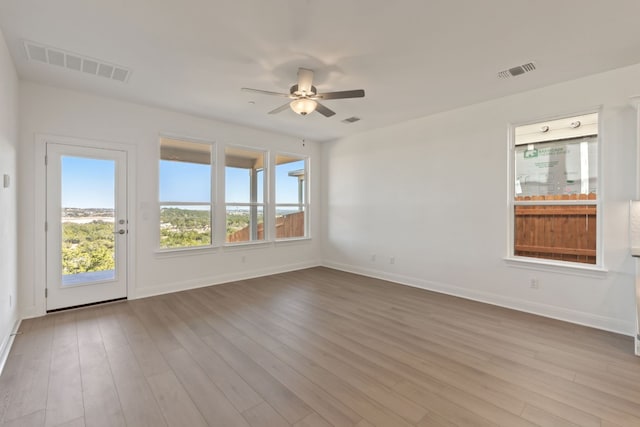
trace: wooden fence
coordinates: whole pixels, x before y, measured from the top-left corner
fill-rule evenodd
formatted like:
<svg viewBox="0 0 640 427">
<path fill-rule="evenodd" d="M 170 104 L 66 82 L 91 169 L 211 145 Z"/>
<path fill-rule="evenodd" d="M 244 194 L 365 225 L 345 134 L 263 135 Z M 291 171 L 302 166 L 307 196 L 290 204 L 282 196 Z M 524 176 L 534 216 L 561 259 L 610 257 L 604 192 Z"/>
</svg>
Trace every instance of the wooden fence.
<svg viewBox="0 0 640 427">
<path fill-rule="evenodd" d="M 276 239 L 285 238 L 305 237 L 305 216 L 303 211 L 285 215 L 276 218 Z"/>
<path fill-rule="evenodd" d="M 295 213 L 276 217 L 276 239 L 300 237 L 304 237 L 304 219 L 305 221 L 304 212 L 297 212 Z M 250 241 L 250 225 L 227 236 L 227 242 L 245 242 Z M 259 222 L 257 229 L 257 240 L 264 240 L 264 224 Z"/>
<path fill-rule="evenodd" d="M 592 264 L 596 264 L 596 205 L 533 205 L 523 206 L 515 206 L 515 251 L 515 255 Z M 537 201 L 552 200 L 596 200 L 596 194 L 592 194 L 519 197 L 515 201 L 533 200 Z"/>
</svg>

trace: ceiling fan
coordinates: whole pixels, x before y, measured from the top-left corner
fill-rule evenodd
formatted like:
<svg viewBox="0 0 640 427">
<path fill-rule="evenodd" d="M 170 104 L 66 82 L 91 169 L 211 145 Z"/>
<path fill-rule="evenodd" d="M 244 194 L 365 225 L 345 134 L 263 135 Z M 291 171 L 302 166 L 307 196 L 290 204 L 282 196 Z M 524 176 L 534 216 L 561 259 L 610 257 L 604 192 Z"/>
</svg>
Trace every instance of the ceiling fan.
<svg viewBox="0 0 640 427">
<path fill-rule="evenodd" d="M 243 91 L 286 97 L 293 100 L 269 112 L 269 114 L 275 114 L 285 110 L 289 107 L 298 114 L 302 115 L 306 115 L 314 111 L 317 111 L 326 117 L 331 117 L 336 113 L 324 105 L 317 101 L 322 100 L 353 98 L 365 97 L 365 93 L 363 89 L 322 93 L 318 93 L 315 86 L 312 85 L 314 73 L 311 69 L 298 68 L 298 84 L 291 86 L 289 94 L 261 90 L 249 88 L 242 88 Z"/>
</svg>

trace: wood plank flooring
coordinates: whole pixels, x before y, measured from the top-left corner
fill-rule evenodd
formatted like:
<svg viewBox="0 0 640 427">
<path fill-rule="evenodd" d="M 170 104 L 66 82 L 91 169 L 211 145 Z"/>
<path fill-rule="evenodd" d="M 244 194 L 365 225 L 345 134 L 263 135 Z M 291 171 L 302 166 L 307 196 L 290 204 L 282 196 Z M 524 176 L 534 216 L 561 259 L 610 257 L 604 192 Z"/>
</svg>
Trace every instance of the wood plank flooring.
<svg viewBox="0 0 640 427">
<path fill-rule="evenodd" d="M 324 268 L 311 269 L 144 299 L 70 311 L 24 321 L 0 380 L 0 426 L 220 426 L 224 427 L 431 426 L 640 426 L 640 359 L 633 355 L 632 338 Z"/>
</svg>

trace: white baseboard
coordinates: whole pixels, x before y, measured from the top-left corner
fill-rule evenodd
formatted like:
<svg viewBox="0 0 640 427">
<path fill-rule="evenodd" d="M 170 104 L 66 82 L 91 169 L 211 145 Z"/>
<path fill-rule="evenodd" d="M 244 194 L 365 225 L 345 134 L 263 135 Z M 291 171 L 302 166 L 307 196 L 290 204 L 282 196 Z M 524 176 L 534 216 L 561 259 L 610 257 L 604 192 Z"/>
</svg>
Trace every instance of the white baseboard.
<svg viewBox="0 0 640 427">
<path fill-rule="evenodd" d="M 630 336 L 635 336 L 636 327 L 633 323 L 619 319 L 606 317 L 549 305 L 488 293 L 408 276 L 401 275 L 357 266 L 338 263 L 325 259 L 321 265 L 334 269 L 389 281 L 400 284 L 450 295 L 542 316 Z M 640 350 L 637 344 L 636 349 Z"/>
<path fill-rule="evenodd" d="M 46 313 L 47 312 L 43 311 L 42 312 L 32 305 L 31 307 L 23 307 L 22 312 L 21 310 L 22 316 L 22 321 L 34 318 L 40 317 L 45 315 Z"/>
<path fill-rule="evenodd" d="M 321 261 L 308 261 L 299 263 L 271 267 L 260 269 L 213 276 L 179 282 L 175 282 L 151 288 L 142 288 L 136 289 L 134 295 L 129 295 L 128 299 L 136 299 L 149 297 L 204 287 L 265 276 L 309 268 L 321 266 Z"/>
<path fill-rule="evenodd" d="M 15 338 L 15 335 L 19 329 L 21 323 L 21 319 L 17 319 L 14 323 L 13 327 L 9 335 L 2 343 L 0 347 L 0 374 L 2 374 L 12 346 Z"/>
<path fill-rule="evenodd" d="M 245 280 L 258 277 L 321 266 L 320 260 L 313 260 L 304 262 L 253 270 L 249 270 L 235 273 L 205 277 L 186 281 L 168 283 L 160 286 L 142 288 L 130 289 L 127 298 L 131 300 L 149 297 L 171 293 L 231 282 L 241 280 Z M 43 316 L 47 313 L 33 306 L 23 307 L 22 311 L 24 320 Z"/>
</svg>

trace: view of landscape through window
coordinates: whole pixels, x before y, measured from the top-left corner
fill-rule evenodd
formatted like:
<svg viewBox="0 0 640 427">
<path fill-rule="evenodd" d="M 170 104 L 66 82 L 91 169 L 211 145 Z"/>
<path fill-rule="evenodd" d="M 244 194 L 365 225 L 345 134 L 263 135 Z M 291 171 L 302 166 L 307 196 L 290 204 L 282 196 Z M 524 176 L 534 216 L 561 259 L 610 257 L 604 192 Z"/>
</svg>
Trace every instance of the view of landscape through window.
<svg viewBox="0 0 640 427">
<path fill-rule="evenodd" d="M 102 280 L 114 277 L 115 261 L 114 208 L 115 162 L 110 160 L 63 156 L 61 160 L 61 200 L 62 210 L 61 214 L 62 242 L 61 254 L 63 285 L 73 283 L 73 277 L 84 273 L 101 272 L 110 272 L 112 273 L 99 275 Z"/>
<path fill-rule="evenodd" d="M 306 173 L 305 160 L 293 157 L 281 155 L 276 155 L 275 186 L 276 217 L 275 230 L 277 239 L 290 238 L 299 238 L 306 236 L 306 187 L 305 183 L 306 177 Z"/>
<path fill-rule="evenodd" d="M 261 241 L 265 239 L 264 227 L 265 191 L 265 178 L 266 155 L 264 151 L 248 149 L 237 147 L 225 147 L 225 187 L 226 231 L 225 242 L 230 243 Z"/>
<path fill-rule="evenodd" d="M 238 147 L 225 147 L 225 182 L 223 194 L 219 194 L 218 200 L 224 203 L 225 218 L 215 218 L 211 189 L 216 187 L 211 163 L 211 144 L 162 138 L 161 147 L 159 192 L 160 208 L 160 247 L 164 249 L 185 248 L 211 245 L 214 239 L 212 232 L 215 221 L 225 221 L 225 236 L 219 236 L 214 240 L 235 243 L 264 240 L 265 208 L 264 183 L 266 152 Z M 276 238 L 304 237 L 305 233 L 304 203 L 300 198 L 305 198 L 304 188 L 305 160 L 297 157 L 288 157 L 277 155 L 276 160 L 275 177 L 276 189 Z"/>
<path fill-rule="evenodd" d="M 115 267 L 114 208 L 114 161 L 70 157 L 62 157 L 62 210 L 61 214 L 62 240 L 62 277 L 85 273 L 113 271 Z M 212 219 L 213 206 L 211 202 L 212 171 L 210 163 L 212 145 L 189 143 L 191 151 L 198 151 L 201 155 L 186 156 L 189 161 L 180 161 L 161 158 L 159 164 L 160 248 L 180 248 L 212 245 Z M 305 237 L 305 159 L 277 156 L 275 171 L 276 238 Z M 256 204 L 251 205 L 251 169 L 229 166 L 225 170 L 225 200 L 234 202 L 226 204 L 226 242 L 250 241 L 251 217 L 255 216 L 257 241 L 264 239 L 264 198 L 261 191 L 256 192 Z M 264 169 L 260 168 L 255 175 L 257 188 L 263 188 Z"/>
<path fill-rule="evenodd" d="M 212 242 L 212 166 L 212 145 L 208 143 L 178 140 L 169 138 L 161 138 L 160 145 L 159 180 L 160 222 L 160 248 L 181 248 L 186 247 L 209 246 Z"/>
</svg>

